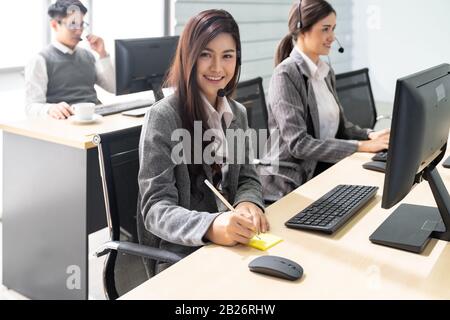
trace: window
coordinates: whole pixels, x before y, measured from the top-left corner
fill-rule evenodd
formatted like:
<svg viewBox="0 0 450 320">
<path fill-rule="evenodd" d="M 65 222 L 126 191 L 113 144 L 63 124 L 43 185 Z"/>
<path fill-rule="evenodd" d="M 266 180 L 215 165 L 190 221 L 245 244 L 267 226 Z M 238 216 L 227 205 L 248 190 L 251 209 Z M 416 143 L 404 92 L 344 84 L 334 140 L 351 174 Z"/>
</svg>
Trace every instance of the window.
<svg viewBox="0 0 450 320">
<path fill-rule="evenodd" d="M 164 0 L 132 0 L 122 1 L 100 0 L 92 0 L 92 32 L 96 35 L 102 37 L 105 41 L 106 47 L 108 52 L 113 53 L 114 49 L 114 39 L 120 39 L 150 37 L 158 37 L 164 35 Z"/>
<path fill-rule="evenodd" d="M 85 20 L 92 25 L 92 32 L 105 40 L 107 51 L 114 54 L 114 39 L 164 36 L 164 0 L 132 0 L 122 1 L 100 0 L 82 0 L 85 6 L 91 9 Z M 3 15 L 0 21 L 0 28 L 2 32 L 2 50 L 0 50 L 0 69 L 5 68 L 23 67 L 35 55 L 47 45 L 49 30 L 49 19 L 47 13 L 48 5 L 56 0 L 24 0 L 22 1 L 5 1 L 2 6 Z M 85 48 L 88 43 L 81 43 Z M 93 21 L 89 21 L 91 17 Z"/>
<path fill-rule="evenodd" d="M 21 1 L 2 1 L 2 17 L 0 20 L 0 30 L 2 30 L 2 50 L 0 50 L 0 69 L 24 66 L 32 57 L 42 49 L 45 44 L 47 28 L 45 24 L 48 20 L 45 8 L 49 5 L 46 0 L 25 0 Z"/>
</svg>

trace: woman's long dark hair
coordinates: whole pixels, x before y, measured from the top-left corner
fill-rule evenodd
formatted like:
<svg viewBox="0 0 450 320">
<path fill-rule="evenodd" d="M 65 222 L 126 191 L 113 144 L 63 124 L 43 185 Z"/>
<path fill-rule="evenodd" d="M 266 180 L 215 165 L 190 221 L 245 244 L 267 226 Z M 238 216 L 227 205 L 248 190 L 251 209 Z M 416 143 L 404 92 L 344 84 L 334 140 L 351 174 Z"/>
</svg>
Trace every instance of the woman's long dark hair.
<svg viewBox="0 0 450 320">
<path fill-rule="evenodd" d="M 166 81 L 168 85 L 174 87 L 179 103 L 179 107 L 182 113 L 183 127 L 191 132 L 191 137 L 194 137 L 194 121 L 202 121 L 202 133 L 208 129 L 207 117 L 204 104 L 200 94 L 200 88 L 197 82 L 197 61 L 201 53 L 212 40 L 222 33 L 230 34 L 234 40 L 236 45 L 236 54 L 237 62 L 233 77 L 224 89 L 228 98 L 232 95 L 236 88 L 240 72 L 241 46 L 239 28 L 231 14 L 224 10 L 211 9 L 203 11 L 189 19 L 180 37 L 176 53 Z M 199 174 L 203 170 L 202 165 L 189 164 L 188 168 L 191 173 L 195 175 Z M 191 160 L 195 160 L 194 153 L 198 150 L 194 145 L 194 139 L 191 139 Z M 216 163 L 212 167 L 213 173 L 220 173 L 220 167 Z M 203 143 L 201 148 L 202 154 L 207 143 Z"/>
<path fill-rule="evenodd" d="M 222 33 L 227 33 L 232 36 L 236 44 L 237 60 L 235 71 L 233 77 L 224 89 L 228 97 L 233 93 L 237 85 L 240 69 L 240 59 L 241 47 L 239 29 L 237 24 L 231 14 L 224 10 L 218 10 L 215 9 L 203 11 L 191 18 L 187 23 L 180 37 L 175 57 L 169 72 L 167 80 L 167 84 L 175 88 L 183 115 L 184 127 L 193 133 L 194 121 L 203 121 L 203 129 L 208 129 L 207 120 L 197 80 L 197 61 L 201 53 L 206 47 L 208 43 Z"/>
<path fill-rule="evenodd" d="M 336 12 L 332 6 L 325 0 L 304 0 L 294 3 L 290 10 L 288 23 L 289 33 L 282 39 L 277 48 L 275 55 L 275 67 L 289 56 L 294 47 L 294 41 L 297 41 L 298 35 L 310 31 L 315 24 L 332 13 L 336 14 Z M 298 25 L 300 19 L 299 6 L 301 2 L 301 27 L 299 30 Z"/>
</svg>

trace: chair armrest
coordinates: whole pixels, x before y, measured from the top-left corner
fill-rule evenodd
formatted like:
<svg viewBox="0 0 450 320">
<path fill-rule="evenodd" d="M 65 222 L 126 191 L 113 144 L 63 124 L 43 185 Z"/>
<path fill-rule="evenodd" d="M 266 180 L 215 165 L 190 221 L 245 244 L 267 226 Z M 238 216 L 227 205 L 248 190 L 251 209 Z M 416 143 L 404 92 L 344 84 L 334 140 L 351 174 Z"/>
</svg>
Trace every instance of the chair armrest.
<svg viewBox="0 0 450 320">
<path fill-rule="evenodd" d="M 98 248 L 96 250 L 93 254 L 97 258 L 105 255 L 114 250 L 117 251 L 119 244 L 119 242 L 117 241 L 111 241 L 103 244 Z"/>
<path fill-rule="evenodd" d="M 278 165 L 279 167 L 296 168 L 297 168 L 297 165 L 293 163 L 283 161 L 275 162 L 271 162 L 259 159 L 253 159 L 253 164 L 257 166 L 272 166 Z"/>
<path fill-rule="evenodd" d="M 111 241 L 104 244 L 99 248 L 98 248 L 94 254 L 97 257 L 103 256 L 113 250 L 118 252 L 125 253 L 146 258 L 157 260 L 165 262 L 174 263 L 179 261 L 187 255 L 184 255 L 157 248 L 155 248 L 138 244 L 129 242 L 115 241 Z"/>
</svg>

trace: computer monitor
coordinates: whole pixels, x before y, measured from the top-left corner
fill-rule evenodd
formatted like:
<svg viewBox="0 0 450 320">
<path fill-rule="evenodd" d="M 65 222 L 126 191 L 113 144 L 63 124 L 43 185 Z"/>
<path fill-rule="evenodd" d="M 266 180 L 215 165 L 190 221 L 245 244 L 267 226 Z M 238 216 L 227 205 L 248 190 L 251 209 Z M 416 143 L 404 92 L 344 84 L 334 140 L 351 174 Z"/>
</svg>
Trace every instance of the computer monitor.
<svg viewBox="0 0 450 320">
<path fill-rule="evenodd" d="M 167 73 L 171 65 L 177 47 L 179 36 L 170 36 L 166 37 L 131 39 L 115 40 L 116 81 L 116 95 L 120 95 L 134 93 L 149 90 L 153 90 L 155 97 L 156 102 L 163 98 L 162 86 Z"/>
<path fill-rule="evenodd" d="M 423 250 L 431 237 L 450 241 L 450 197 L 436 168 L 438 164 L 443 158 L 446 150 L 450 123 L 450 64 L 443 64 L 397 80 L 388 155 L 387 159 L 382 202 L 382 208 L 389 209 L 400 201 L 408 194 L 412 187 L 424 179 L 428 181 L 437 204 L 437 208 L 407 204 L 401 204 L 369 238 L 372 242 L 419 253 Z"/>
</svg>

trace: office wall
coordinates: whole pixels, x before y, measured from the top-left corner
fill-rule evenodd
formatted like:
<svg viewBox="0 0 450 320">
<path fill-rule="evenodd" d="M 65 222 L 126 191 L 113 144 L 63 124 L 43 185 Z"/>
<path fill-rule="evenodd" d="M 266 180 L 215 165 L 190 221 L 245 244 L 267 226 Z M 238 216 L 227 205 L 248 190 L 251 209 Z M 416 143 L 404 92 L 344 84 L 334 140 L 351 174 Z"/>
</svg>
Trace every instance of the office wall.
<svg viewBox="0 0 450 320">
<path fill-rule="evenodd" d="M 333 48 L 330 53 L 330 61 L 335 73 L 340 73 L 350 71 L 352 70 L 352 62 L 354 53 L 353 42 L 353 16 L 354 12 L 353 8 L 354 4 L 353 3 L 359 0 L 328 0 L 329 2 L 334 8 L 337 14 L 337 25 L 335 33 L 336 37 L 344 48 L 344 53 L 340 53 L 337 51 L 339 47 L 337 41 L 333 44 Z"/>
<path fill-rule="evenodd" d="M 174 5 L 174 34 L 180 34 L 189 17 L 203 10 L 213 8 L 221 8 L 230 12 L 237 21 L 240 27 L 243 56 L 243 62 L 241 78 L 243 80 L 259 76 L 263 77 L 266 93 L 273 68 L 273 57 L 278 42 L 288 33 L 287 22 L 289 10 L 294 1 L 290 0 L 225 0 L 221 1 L 213 0 L 175 0 Z M 332 0 L 331 2 L 339 13 L 338 19 L 340 39 L 342 43 L 346 47 L 346 51 L 343 55 L 338 53 L 336 48 L 330 58 L 334 68 L 339 72 L 351 70 L 352 44 L 351 28 L 352 24 L 352 0 Z"/>
<path fill-rule="evenodd" d="M 353 68 L 369 67 L 375 99 L 379 101 L 393 101 L 395 90 L 396 79 L 432 66 L 445 62 L 450 63 L 450 21 L 449 17 L 450 9 L 450 0 L 429 0 L 425 2 L 417 0 L 353 0 L 353 33 L 354 49 Z"/>
<path fill-rule="evenodd" d="M 279 41 L 287 32 L 287 20 L 288 12 L 292 2 L 291 0 L 218 0 L 176 0 L 174 6 L 174 31 L 177 35 L 181 33 L 185 24 L 190 17 L 203 10 L 215 8 L 228 10 L 234 17 L 240 26 L 242 49 L 242 66 L 241 79 L 244 80 L 258 76 L 263 77 L 266 89 L 271 76 L 273 68 L 273 57 L 276 46 Z"/>
</svg>

